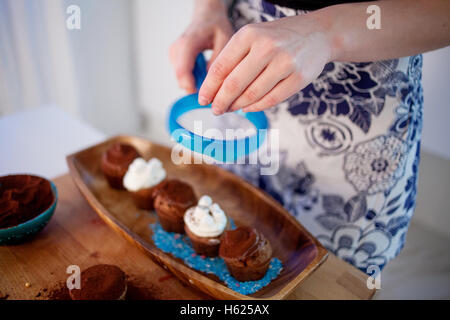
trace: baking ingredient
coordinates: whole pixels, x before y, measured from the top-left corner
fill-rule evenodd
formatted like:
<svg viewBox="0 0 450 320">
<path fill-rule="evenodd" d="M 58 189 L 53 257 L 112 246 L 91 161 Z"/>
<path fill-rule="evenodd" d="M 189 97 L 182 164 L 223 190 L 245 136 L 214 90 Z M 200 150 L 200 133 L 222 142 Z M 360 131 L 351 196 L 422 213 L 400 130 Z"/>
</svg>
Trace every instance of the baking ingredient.
<svg viewBox="0 0 450 320">
<path fill-rule="evenodd" d="M 0 229 L 12 227 L 27 221 L 35 217 L 50 207 L 54 200 L 54 196 L 49 181 L 39 177 L 30 175 L 9 175 L 0 177 Z"/>
</svg>

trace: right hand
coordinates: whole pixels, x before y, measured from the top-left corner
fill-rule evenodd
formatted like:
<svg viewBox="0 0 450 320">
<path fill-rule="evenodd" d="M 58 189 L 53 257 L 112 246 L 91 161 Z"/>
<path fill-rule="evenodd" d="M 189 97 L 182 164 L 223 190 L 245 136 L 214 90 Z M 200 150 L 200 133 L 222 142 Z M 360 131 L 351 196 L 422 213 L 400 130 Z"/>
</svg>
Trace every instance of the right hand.
<svg viewBox="0 0 450 320">
<path fill-rule="evenodd" d="M 171 45 L 169 54 L 171 62 L 174 67 L 179 86 L 189 93 L 193 93 L 197 91 L 193 74 L 193 69 L 197 55 L 203 51 L 209 49 L 213 50 L 208 66 L 212 63 L 231 37 L 233 33 L 233 29 L 226 13 L 226 9 L 220 0 L 213 0 L 211 1 L 199 1 L 194 10 L 194 18 L 183 34 Z"/>
</svg>

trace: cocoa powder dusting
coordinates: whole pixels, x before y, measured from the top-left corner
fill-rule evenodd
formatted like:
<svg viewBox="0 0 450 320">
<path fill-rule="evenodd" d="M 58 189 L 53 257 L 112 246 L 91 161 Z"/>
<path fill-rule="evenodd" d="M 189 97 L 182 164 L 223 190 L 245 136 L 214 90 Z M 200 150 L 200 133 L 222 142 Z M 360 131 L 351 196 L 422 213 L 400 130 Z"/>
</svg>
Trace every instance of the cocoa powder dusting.
<svg viewBox="0 0 450 320">
<path fill-rule="evenodd" d="M 180 180 L 173 179 L 171 180 L 167 180 L 163 182 L 159 185 L 157 189 L 154 193 L 154 196 L 159 198 L 159 200 L 172 206 L 180 208 L 183 214 L 186 209 L 196 204 L 197 200 L 196 196 L 194 191 L 190 185 Z"/>
<path fill-rule="evenodd" d="M 53 202 L 54 198 L 50 183 L 46 180 L 40 177 L 29 175 L 9 175 L 0 177 L 0 229 L 12 227 L 27 221 L 35 217 L 50 207 Z"/>
<path fill-rule="evenodd" d="M 7 300 L 9 296 L 9 294 L 7 293 L 3 293 L 1 290 L 0 292 L 0 300 Z"/>
<path fill-rule="evenodd" d="M 138 278 L 130 277 L 127 282 L 127 289 L 126 300 L 163 300 L 163 293 L 161 289 L 154 285 L 145 281 L 144 279 Z"/>
<path fill-rule="evenodd" d="M 41 289 L 39 293 L 38 292 L 39 298 L 47 300 L 71 300 L 70 294 L 65 281 L 62 281 L 57 283 L 53 286 L 49 288 L 45 288 Z"/>
<path fill-rule="evenodd" d="M 242 226 L 233 230 L 229 230 L 225 231 L 221 239 L 221 243 L 219 253 L 221 257 L 245 257 L 254 252 L 257 247 L 258 241 L 260 240 L 260 236 L 257 230 L 246 226 Z"/>
<path fill-rule="evenodd" d="M 73 300 L 113 300 L 117 299 L 121 296 L 125 289 L 126 284 L 125 282 L 126 274 L 119 268 L 117 266 L 104 264 L 98 264 L 90 267 L 81 272 L 81 289 L 72 289 L 70 293 Z"/>
<path fill-rule="evenodd" d="M 125 299 L 128 300 L 161 300 L 165 299 L 163 290 L 159 287 L 153 284 L 143 277 L 131 275 L 126 277 L 127 292 Z M 41 289 L 36 296 L 36 299 L 53 300 L 72 300 L 69 289 L 68 289 L 65 281 L 60 281 L 53 286 L 46 288 Z M 97 265 L 97 269 L 100 265 Z M 0 300 L 1 298 L 1 292 L 0 294 Z"/>
</svg>

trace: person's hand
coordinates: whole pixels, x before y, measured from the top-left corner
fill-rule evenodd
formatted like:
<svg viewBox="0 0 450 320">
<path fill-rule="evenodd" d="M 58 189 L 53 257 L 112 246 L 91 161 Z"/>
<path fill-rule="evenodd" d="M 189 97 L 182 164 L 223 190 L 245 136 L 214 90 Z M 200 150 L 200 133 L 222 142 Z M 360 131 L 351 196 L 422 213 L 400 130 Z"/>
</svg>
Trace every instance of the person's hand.
<svg viewBox="0 0 450 320">
<path fill-rule="evenodd" d="M 330 61 L 331 53 L 329 42 L 324 32 L 319 29 L 319 24 L 316 20 L 306 15 L 280 19 L 275 21 L 247 25 L 242 28 L 234 35 L 211 65 L 208 74 L 199 91 L 199 102 L 202 106 L 212 102 L 212 109 L 214 114 L 219 115 L 229 111 L 241 109 L 246 112 L 259 111 L 273 106 L 283 101 L 316 79 L 323 69 L 324 65 Z"/>
<path fill-rule="evenodd" d="M 197 55 L 204 50 L 211 49 L 213 50 L 210 62 L 214 61 L 217 56 L 232 36 L 233 30 L 226 13 L 226 9 L 220 0 L 211 0 L 209 1 L 199 1 L 196 5 L 194 11 L 193 20 L 182 35 L 171 45 L 169 54 L 171 62 L 174 67 L 177 79 L 180 87 L 190 93 L 196 92 L 194 77 L 192 73 Z"/>
</svg>

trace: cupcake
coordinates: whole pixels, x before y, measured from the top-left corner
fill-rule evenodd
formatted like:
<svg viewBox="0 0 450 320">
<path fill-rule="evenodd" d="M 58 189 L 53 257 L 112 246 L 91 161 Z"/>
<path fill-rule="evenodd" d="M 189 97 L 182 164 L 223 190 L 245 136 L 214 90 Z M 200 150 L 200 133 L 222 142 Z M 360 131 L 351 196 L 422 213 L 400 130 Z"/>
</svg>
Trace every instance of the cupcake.
<svg viewBox="0 0 450 320">
<path fill-rule="evenodd" d="M 186 233 L 191 241 L 193 247 L 197 254 L 212 257 L 217 256 L 220 244 L 220 237 L 224 230 L 227 224 L 227 218 L 224 212 L 218 204 L 212 202 L 212 200 L 209 196 L 205 195 L 199 199 L 197 206 L 189 208 L 184 215 L 184 229 Z"/>
<path fill-rule="evenodd" d="M 261 279 L 265 274 L 269 266 L 272 255 L 272 248 L 268 240 L 258 230 L 248 227 L 240 227 L 234 230 L 225 231 L 221 239 L 219 254 L 224 260 L 232 276 L 239 281 L 253 281 Z"/>
<path fill-rule="evenodd" d="M 184 221 L 183 219 L 185 211 L 196 204 L 197 200 L 194 192 L 191 186 L 179 180 L 165 180 L 157 189 L 154 204 L 155 209 L 159 218 L 159 221 L 164 230 L 169 232 L 184 233 Z"/>
<path fill-rule="evenodd" d="M 137 150 L 132 146 L 127 144 L 115 143 L 103 153 L 101 161 L 101 168 L 110 186 L 117 189 L 123 189 L 123 178 L 129 166 L 134 160 L 140 156 Z"/>
<path fill-rule="evenodd" d="M 166 177 L 166 173 L 160 160 L 156 158 L 152 158 L 147 162 L 141 158 L 136 158 L 129 166 L 123 180 L 123 184 L 126 190 L 130 191 L 137 206 L 142 209 L 151 210 L 155 207 L 153 205 L 155 193 L 158 187 Z"/>
<path fill-rule="evenodd" d="M 126 281 L 126 275 L 121 269 L 113 265 L 99 264 L 88 268 L 81 273 L 81 278 L 80 289 L 70 289 L 70 295 L 73 300 L 124 300 L 126 295 L 127 288 Z"/>
</svg>

